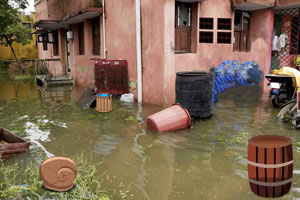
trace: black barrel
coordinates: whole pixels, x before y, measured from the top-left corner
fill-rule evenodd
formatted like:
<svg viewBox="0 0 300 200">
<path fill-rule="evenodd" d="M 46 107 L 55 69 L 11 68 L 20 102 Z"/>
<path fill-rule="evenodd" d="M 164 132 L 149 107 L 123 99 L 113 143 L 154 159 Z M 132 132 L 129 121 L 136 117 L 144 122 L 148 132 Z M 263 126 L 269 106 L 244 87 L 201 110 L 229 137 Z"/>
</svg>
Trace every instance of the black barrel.
<svg viewBox="0 0 300 200">
<path fill-rule="evenodd" d="M 212 69 L 210 73 L 198 71 L 188 72 L 180 72 L 176 73 L 176 88 L 175 86 L 176 94 L 176 102 L 179 103 L 187 109 L 192 117 L 201 119 L 204 118 L 208 118 L 213 115 L 214 107 L 213 99 L 214 81 L 214 69 Z"/>
</svg>

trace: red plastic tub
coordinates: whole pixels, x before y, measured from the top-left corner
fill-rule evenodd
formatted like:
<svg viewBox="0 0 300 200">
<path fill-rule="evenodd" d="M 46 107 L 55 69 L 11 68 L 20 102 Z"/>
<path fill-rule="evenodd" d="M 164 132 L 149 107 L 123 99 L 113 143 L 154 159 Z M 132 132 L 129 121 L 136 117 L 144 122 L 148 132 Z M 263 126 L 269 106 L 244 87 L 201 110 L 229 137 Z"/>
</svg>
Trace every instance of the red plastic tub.
<svg viewBox="0 0 300 200">
<path fill-rule="evenodd" d="M 182 129 L 190 127 L 192 123 L 190 115 L 186 109 L 179 104 L 176 104 L 172 106 L 161 111 L 150 116 L 146 119 L 147 126 L 152 130 L 159 132 L 164 132 Z"/>
</svg>

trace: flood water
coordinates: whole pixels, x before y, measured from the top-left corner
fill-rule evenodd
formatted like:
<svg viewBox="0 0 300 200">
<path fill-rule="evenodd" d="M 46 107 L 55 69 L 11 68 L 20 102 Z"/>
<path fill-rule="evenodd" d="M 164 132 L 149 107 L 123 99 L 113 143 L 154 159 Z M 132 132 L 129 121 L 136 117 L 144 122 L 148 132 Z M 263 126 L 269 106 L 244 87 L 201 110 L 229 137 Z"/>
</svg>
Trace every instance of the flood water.
<svg viewBox="0 0 300 200">
<path fill-rule="evenodd" d="M 98 167 L 99 174 L 105 173 L 102 185 L 103 189 L 110 191 L 119 189 L 120 185 L 128 190 L 132 199 L 143 200 L 200 200 L 221 199 L 227 200 L 260 199 L 250 192 L 247 176 L 247 143 L 250 138 L 257 135 L 272 134 L 288 136 L 293 140 L 294 170 L 292 189 L 287 196 L 278 199 L 300 199 L 300 131 L 295 130 L 291 125 L 277 123 L 276 116 L 279 110 L 273 109 L 270 102 L 262 91 L 261 87 L 239 87 L 230 89 L 218 96 L 218 102 L 215 109 L 215 114 L 211 119 L 197 122 L 189 129 L 160 134 L 147 130 L 144 120 L 149 115 L 161 110 L 160 106 L 144 105 L 140 107 L 136 104 L 123 104 L 115 97 L 112 112 L 106 114 L 98 113 L 93 109 L 83 109 L 75 104 L 84 89 L 79 87 L 71 88 L 55 88 L 51 90 L 39 89 L 33 83 L 5 82 L 0 83 L 0 127 L 5 127 L 26 138 L 31 143 L 30 152 L 15 157 L 7 162 L 7 164 L 17 161 L 28 161 L 33 160 L 41 164 L 42 158 L 55 155 L 71 157 L 83 151 L 93 158 L 94 163 L 102 162 Z"/>
</svg>

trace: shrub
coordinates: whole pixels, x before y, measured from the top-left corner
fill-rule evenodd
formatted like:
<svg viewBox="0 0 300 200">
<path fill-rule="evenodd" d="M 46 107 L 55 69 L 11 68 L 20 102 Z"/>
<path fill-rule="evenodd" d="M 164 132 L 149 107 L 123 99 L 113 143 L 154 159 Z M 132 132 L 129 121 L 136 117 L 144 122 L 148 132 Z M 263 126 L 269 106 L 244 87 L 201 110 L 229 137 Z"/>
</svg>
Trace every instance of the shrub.
<svg viewBox="0 0 300 200">
<path fill-rule="evenodd" d="M 77 166 L 77 175 L 76 179 L 74 183 L 76 187 L 72 190 L 65 192 L 53 192 L 46 190 L 42 189 L 43 182 L 40 178 L 39 173 L 39 167 L 36 163 L 30 162 L 27 166 L 25 171 L 19 171 L 21 163 L 16 163 L 12 165 L 7 165 L 4 161 L 0 161 L 0 199 L 68 199 L 75 199 L 108 200 L 112 197 L 108 195 L 104 191 L 100 189 L 101 185 L 102 175 L 98 175 L 96 168 L 97 164 L 91 164 L 90 160 L 86 157 L 84 153 L 79 154 L 81 155 L 76 155 L 73 159 Z"/>
</svg>

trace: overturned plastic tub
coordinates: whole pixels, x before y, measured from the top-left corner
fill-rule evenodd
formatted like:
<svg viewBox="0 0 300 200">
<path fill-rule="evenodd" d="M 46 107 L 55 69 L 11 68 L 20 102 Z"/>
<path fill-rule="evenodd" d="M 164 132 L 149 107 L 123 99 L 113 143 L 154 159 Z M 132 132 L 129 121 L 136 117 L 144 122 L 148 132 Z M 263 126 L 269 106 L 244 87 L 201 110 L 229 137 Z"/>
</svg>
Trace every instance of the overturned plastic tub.
<svg viewBox="0 0 300 200">
<path fill-rule="evenodd" d="M 147 118 L 146 122 L 148 127 L 152 130 L 158 132 L 164 132 L 177 130 L 187 128 L 191 126 L 192 124 L 191 117 L 189 113 L 184 107 L 179 104 L 176 104 L 172 106 L 152 115 L 148 117 Z"/>
</svg>

